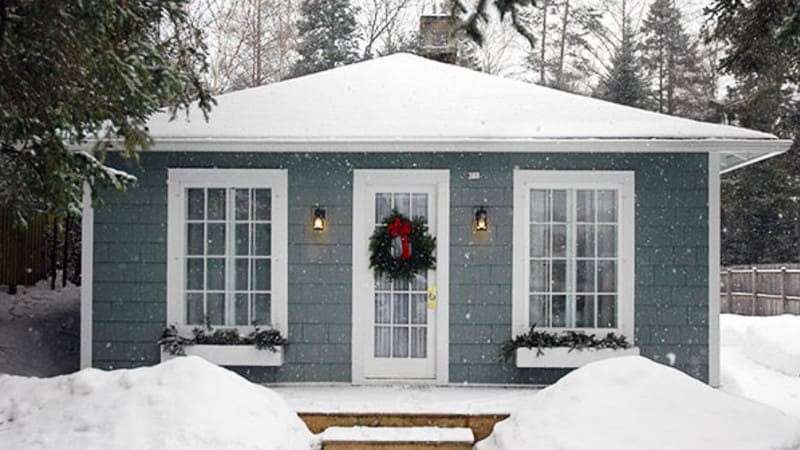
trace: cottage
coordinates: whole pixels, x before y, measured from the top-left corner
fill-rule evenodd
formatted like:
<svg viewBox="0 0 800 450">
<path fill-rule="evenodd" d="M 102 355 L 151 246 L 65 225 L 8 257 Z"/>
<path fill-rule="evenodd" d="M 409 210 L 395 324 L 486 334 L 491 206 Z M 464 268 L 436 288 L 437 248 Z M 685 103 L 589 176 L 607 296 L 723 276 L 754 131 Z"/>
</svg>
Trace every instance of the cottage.
<svg viewBox="0 0 800 450">
<path fill-rule="evenodd" d="M 167 325 L 187 339 L 194 328 L 237 329 L 241 338 L 258 329 L 275 329 L 272 349 L 259 349 L 250 342 L 230 345 L 188 345 L 183 348 L 263 382 L 426 383 L 551 383 L 570 369 L 602 357 L 634 352 L 674 366 L 703 381 L 718 384 L 719 237 L 720 175 L 786 151 L 790 143 L 761 132 L 667 116 L 477 72 L 407 54 L 398 54 L 270 85 L 221 95 L 207 123 L 196 109 L 187 117 L 155 116 L 148 126 L 156 144 L 135 165 L 111 158 L 139 177 L 138 185 L 125 193 L 104 193 L 101 209 L 85 205 L 82 364 L 105 369 L 153 364 L 172 356 L 156 343 Z M 570 330 L 588 335 L 624 337 L 630 346 L 567 352 L 565 348 L 517 349 L 509 361 L 498 357 L 505 342 L 533 326 L 551 335 Z"/>
</svg>

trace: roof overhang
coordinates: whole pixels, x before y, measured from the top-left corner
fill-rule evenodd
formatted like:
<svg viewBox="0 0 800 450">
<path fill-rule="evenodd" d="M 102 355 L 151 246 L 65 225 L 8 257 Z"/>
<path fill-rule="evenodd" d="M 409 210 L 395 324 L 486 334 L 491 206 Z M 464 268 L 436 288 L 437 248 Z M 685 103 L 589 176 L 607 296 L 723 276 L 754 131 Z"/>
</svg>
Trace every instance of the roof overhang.
<svg viewBox="0 0 800 450">
<path fill-rule="evenodd" d="M 326 153 L 345 152 L 356 153 L 455 152 L 488 153 L 508 152 L 515 153 L 720 153 L 721 173 L 726 173 L 786 152 L 790 147 L 793 141 L 774 139 L 604 139 L 566 138 L 533 139 L 519 138 L 433 138 L 425 137 L 410 139 L 337 138 L 333 139 L 285 138 L 210 138 L 154 137 L 154 144 L 148 151 L 247 152 L 295 152 Z M 94 143 L 88 142 L 81 149 L 91 149 Z"/>
</svg>

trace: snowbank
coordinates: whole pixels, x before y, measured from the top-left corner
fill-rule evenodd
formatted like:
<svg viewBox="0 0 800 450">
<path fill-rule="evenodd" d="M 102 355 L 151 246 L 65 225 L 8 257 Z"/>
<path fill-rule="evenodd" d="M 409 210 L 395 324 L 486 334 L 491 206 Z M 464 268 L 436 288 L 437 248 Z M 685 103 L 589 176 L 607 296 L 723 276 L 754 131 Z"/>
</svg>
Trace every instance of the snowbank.
<svg viewBox="0 0 800 450">
<path fill-rule="evenodd" d="M 28 449 L 175 449 L 260 449 L 301 450 L 317 447 L 316 439 L 280 397 L 269 389 L 246 381 L 236 374 L 195 357 L 175 358 L 154 367 L 106 372 L 94 369 L 86 369 L 71 375 L 47 379 L 0 376 L 0 448 L 5 450 Z"/>
<path fill-rule="evenodd" d="M 496 425 L 493 434 L 475 447 L 479 450 L 506 450 L 528 448 L 573 450 L 592 449 L 639 450 L 685 450 L 708 449 L 745 450 L 775 450 L 800 449 L 800 421 L 766 406 L 718 391 L 676 370 L 637 356 L 610 359 L 590 364 L 569 374 L 553 385 L 529 398 L 520 410 L 508 419 Z"/>
<path fill-rule="evenodd" d="M 767 404 L 800 419 L 800 376 L 785 374 L 793 371 L 800 362 L 800 337 L 792 336 L 800 331 L 800 317 L 790 316 L 766 317 L 752 317 L 727 314 L 723 314 L 720 321 L 721 331 L 721 388 L 725 391 Z"/>
<path fill-rule="evenodd" d="M 747 356 L 760 364 L 791 376 L 800 376 L 800 316 L 782 315 L 783 316 L 759 317 L 749 317 L 743 349 Z"/>
</svg>

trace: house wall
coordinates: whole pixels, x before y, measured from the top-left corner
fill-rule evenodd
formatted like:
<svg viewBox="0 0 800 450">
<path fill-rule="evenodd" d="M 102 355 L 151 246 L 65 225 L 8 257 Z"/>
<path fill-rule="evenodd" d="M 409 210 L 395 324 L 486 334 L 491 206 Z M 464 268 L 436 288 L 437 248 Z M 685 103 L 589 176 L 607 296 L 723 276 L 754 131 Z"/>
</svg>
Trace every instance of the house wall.
<svg viewBox="0 0 800 450">
<path fill-rule="evenodd" d="M 517 369 L 512 362 L 498 362 L 499 345 L 511 335 L 512 287 L 512 175 L 514 169 L 631 170 L 636 172 L 636 259 L 635 340 L 643 355 L 674 366 L 704 381 L 708 376 L 708 157 L 704 154 L 620 154 L 422 153 L 319 153 L 152 152 L 143 154 L 138 166 L 116 160 L 112 162 L 140 177 L 138 186 L 125 193 L 104 192 L 105 206 L 95 210 L 93 325 L 92 365 L 102 368 L 119 368 L 154 364 L 160 360 L 156 342 L 166 321 L 167 167 L 286 168 L 289 175 L 289 345 L 282 368 L 237 368 L 254 380 L 272 382 L 318 381 L 345 382 L 351 381 L 352 169 L 385 168 L 447 169 L 451 170 L 450 338 L 450 383 L 551 383 L 567 372 L 556 369 Z M 492 222 L 489 233 L 476 235 L 470 227 L 474 206 L 486 205 Z M 308 218 L 314 204 L 325 205 L 330 223 L 324 234 L 311 232 Z M 480 171 L 480 180 L 467 180 L 467 172 Z"/>
</svg>

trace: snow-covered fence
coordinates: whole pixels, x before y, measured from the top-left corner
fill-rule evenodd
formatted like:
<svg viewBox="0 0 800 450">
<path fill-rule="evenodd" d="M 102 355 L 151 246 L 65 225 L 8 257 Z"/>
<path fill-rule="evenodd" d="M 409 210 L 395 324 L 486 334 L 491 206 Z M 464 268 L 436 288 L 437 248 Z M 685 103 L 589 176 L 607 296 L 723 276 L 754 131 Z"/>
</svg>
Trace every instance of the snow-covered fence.
<svg viewBox="0 0 800 450">
<path fill-rule="evenodd" d="M 761 315 L 800 314 L 800 264 L 770 264 L 748 267 L 737 266 L 721 269 L 721 312 L 726 313 L 732 313 L 746 315 Z"/>
</svg>

